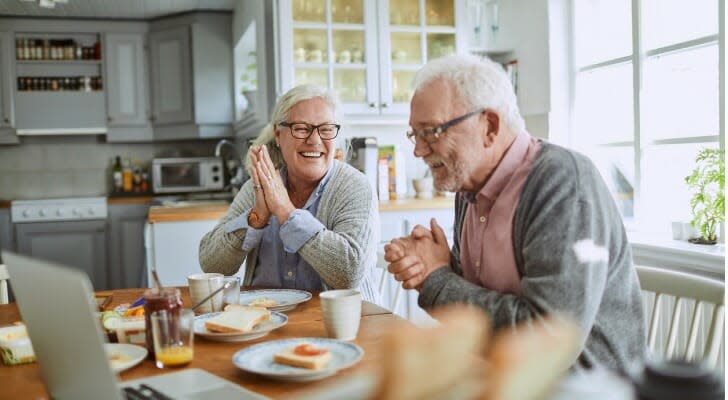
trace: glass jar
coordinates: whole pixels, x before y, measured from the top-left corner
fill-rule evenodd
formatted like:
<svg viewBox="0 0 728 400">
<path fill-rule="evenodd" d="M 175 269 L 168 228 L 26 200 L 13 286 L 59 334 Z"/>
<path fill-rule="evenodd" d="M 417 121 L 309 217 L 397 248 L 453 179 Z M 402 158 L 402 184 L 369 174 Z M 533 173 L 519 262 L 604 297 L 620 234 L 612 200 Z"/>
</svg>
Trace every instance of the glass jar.
<svg viewBox="0 0 728 400">
<path fill-rule="evenodd" d="M 154 346 L 152 329 L 150 316 L 153 312 L 161 310 L 167 310 L 167 312 L 176 317 L 183 306 L 181 295 L 179 289 L 171 288 L 165 288 L 160 290 L 156 288 L 146 289 L 144 293 L 145 305 L 144 303 L 146 338 L 146 346 L 149 353 L 149 359 L 154 360 Z"/>
</svg>

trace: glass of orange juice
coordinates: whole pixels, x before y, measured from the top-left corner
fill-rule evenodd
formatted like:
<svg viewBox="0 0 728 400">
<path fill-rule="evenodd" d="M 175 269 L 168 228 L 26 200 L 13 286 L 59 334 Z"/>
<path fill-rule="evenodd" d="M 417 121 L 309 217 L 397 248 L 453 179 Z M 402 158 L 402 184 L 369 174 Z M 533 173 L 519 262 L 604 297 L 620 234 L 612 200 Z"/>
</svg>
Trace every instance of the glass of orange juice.
<svg viewBox="0 0 728 400">
<path fill-rule="evenodd" d="M 161 310 L 153 312 L 150 317 L 151 321 L 155 354 L 156 366 L 159 368 L 167 368 L 182 367 L 188 364 L 193 360 L 194 354 L 194 314 L 192 310 L 188 309 L 180 309 L 173 312 L 166 310 Z"/>
</svg>

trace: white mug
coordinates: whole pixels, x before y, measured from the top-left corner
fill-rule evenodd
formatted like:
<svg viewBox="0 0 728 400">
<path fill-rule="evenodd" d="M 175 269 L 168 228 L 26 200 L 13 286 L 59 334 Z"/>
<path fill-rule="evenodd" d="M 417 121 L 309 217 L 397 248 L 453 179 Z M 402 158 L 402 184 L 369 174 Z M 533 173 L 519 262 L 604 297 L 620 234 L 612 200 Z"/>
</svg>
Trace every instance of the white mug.
<svg viewBox="0 0 728 400">
<path fill-rule="evenodd" d="M 319 296 L 322 310 L 324 323 L 329 337 L 348 341 L 356 339 L 361 317 L 361 293 L 356 290 L 346 289 L 344 290 L 331 290 L 322 292 Z"/>
<path fill-rule="evenodd" d="M 224 282 L 224 275 L 219 273 L 199 273 L 190 275 L 187 277 L 191 302 L 193 306 L 217 289 L 223 286 Z M 201 314 L 222 311 L 223 295 L 223 291 L 221 291 L 206 301 L 195 310 L 196 313 Z"/>
</svg>

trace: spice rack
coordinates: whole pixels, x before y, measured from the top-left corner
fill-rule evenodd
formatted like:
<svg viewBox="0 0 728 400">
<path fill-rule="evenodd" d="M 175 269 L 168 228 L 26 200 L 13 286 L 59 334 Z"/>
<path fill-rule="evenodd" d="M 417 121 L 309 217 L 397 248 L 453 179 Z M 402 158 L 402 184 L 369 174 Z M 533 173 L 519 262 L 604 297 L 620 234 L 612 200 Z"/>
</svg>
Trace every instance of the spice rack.
<svg viewBox="0 0 728 400">
<path fill-rule="evenodd" d="M 106 115 L 104 86 L 103 50 L 101 46 L 101 34 L 97 32 L 74 33 L 70 32 L 17 32 L 14 37 L 15 49 L 15 89 L 16 119 L 19 129 L 17 134 L 35 134 L 49 130 L 68 128 L 77 129 L 76 133 L 104 133 L 106 128 Z"/>
</svg>

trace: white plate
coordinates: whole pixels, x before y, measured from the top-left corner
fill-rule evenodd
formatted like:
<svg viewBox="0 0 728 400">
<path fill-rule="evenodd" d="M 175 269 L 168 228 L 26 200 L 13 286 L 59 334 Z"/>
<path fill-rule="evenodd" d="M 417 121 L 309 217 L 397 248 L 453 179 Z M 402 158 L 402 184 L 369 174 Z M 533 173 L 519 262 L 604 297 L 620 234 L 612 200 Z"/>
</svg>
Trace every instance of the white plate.
<svg viewBox="0 0 728 400">
<path fill-rule="evenodd" d="M 232 361 L 235 366 L 245 371 L 262 375 L 271 378 L 283 381 L 293 381 L 297 382 L 321 379 L 334 374 L 338 371 L 349 367 L 360 361 L 365 351 L 358 346 L 348 342 L 323 338 L 296 338 L 271 341 L 254 345 L 236 352 L 233 356 Z M 273 361 L 274 354 L 287 350 L 301 343 L 311 343 L 317 346 L 329 349 L 332 356 L 330 363 L 325 367 L 319 370 L 301 368 L 280 364 Z"/>
<path fill-rule="evenodd" d="M 254 290 L 242 291 L 240 295 L 240 304 L 244 305 L 248 305 L 253 301 L 260 298 L 272 299 L 272 300 L 276 301 L 276 306 L 266 307 L 272 311 L 276 311 L 280 312 L 294 309 L 298 304 L 311 300 L 312 294 L 306 291 L 290 289 L 264 289 L 262 290 Z"/>
<path fill-rule="evenodd" d="M 206 320 L 220 314 L 219 312 L 205 314 L 195 317 L 194 326 L 194 333 L 207 339 L 225 342 L 236 342 L 252 340 L 265 336 L 271 331 L 285 325 L 289 318 L 284 314 L 277 312 L 272 312 L 269 320 L 257 324 L 250 332 L 242 333 L 225 333 L 211 332 L 206 329 L 205 324 Z"/>
<path fill-rule="evenodd" d="M 109 343 L 105 343 L 105 349 L 110 361 L 112 369 L 113 370 L 118 373 L 126 370 L 136 365 L 145 359 L 148 353 L 147 348 L 131 344 Z"/>
</svg>

